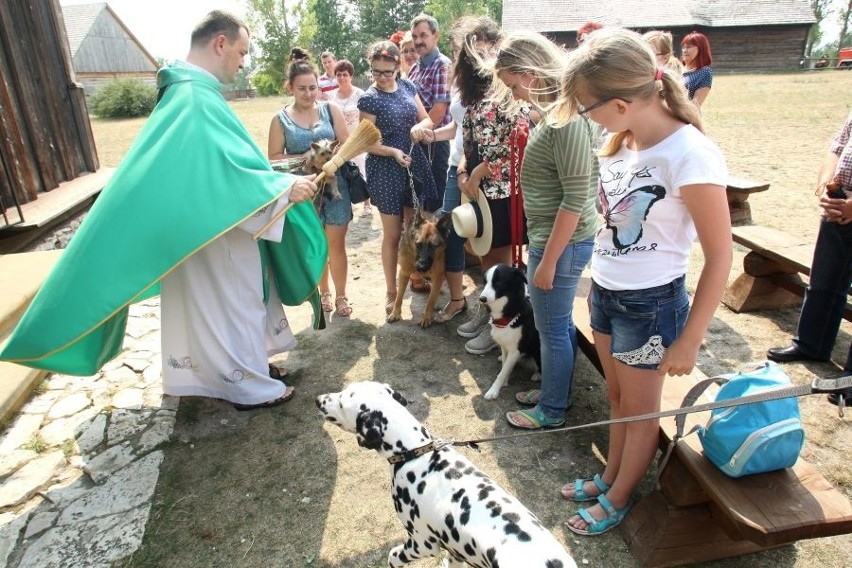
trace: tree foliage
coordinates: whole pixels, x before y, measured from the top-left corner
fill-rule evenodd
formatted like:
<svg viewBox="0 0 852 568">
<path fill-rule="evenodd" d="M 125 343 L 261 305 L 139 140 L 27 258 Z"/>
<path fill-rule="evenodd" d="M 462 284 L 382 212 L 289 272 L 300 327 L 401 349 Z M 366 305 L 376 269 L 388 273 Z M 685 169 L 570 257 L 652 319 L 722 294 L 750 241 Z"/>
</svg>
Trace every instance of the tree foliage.
<svg viewBox="0 0 852 568">
<path fill-rule="evenodd" d="M 254 32 L 252 40 L 260 49 L 261 53 L 257 58 L 257 66 L 259 70 L 254 79 L 255 86 L 261 96 L 280 93 L 283 85 L 287 60 L 298 35 L 298 28 L 303 12 L 303 5 L 301 1 L 273 0 L 247 0 L 247 23 Z"/>
</svg>

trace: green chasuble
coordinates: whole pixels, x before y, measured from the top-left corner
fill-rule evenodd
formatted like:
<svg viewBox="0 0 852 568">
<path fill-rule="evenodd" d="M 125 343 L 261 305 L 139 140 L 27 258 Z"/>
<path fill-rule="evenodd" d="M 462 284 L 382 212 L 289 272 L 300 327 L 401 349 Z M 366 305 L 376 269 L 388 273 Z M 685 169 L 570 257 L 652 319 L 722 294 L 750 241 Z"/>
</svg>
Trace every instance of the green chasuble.
<svg viewBox="0 0 852 568">
<path fill-rule="evenodd" d="M 129 304 L 159 294 L 159 281 L 186 258 L 287 192 L 296 178 L 272 170 L 266 157 L 223 98 L 218 80 L 203 70 L 179 62 L 161 69 L 157 77 L 161 98 L 140 133 L 0 353 L 0 359 L 32 367 L 74 375 L 90 375 L 121 352 Z M 314 290 L 327 260 L 327 244 L 321 225 L 310 202 L 296 204 L 287 214 L 281 243 L 263 240 L 258 245 L 267 270 L 274 271 L 281 299 L 290 306 L 318 297 Z"/>
</svg>

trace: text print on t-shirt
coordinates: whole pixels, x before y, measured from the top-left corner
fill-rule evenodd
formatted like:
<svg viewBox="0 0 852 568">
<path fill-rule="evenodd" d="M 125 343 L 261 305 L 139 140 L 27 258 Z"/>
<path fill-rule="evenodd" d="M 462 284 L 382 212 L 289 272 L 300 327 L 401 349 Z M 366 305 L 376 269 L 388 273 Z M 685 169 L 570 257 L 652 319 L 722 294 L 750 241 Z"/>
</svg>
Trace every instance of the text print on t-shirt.
<svg viewBox="0 0 852 568">
<path fill-rule="evenodd" d="M 601 230 L 608 229 L 612 231 L 612 241 L 616 248 L 610 251 L 598 250 L 598 254 L 613 255 L 621 255 L 629 253 L 632 246 L 642 238 L 643 224 L 654 204 L 665 197 L 666 191 L 664 187 L 659 185 L 647 185 L 632 189 L 632 185 L 642 179 L 654 177 L 652 173 L 653 167 L 644 167 L 629 171 L 618 171 L 618 167 L 624 165 L 624 160 L 619 160 L 611 164 L 607 171 L 601 172 L 600 199 L 605 225 Z M 657 246 L 654 242 L 636 248 L 636 250 L 652 250 Z M 611 190 L 607 188 L 614 185 Z"/>
</svg>

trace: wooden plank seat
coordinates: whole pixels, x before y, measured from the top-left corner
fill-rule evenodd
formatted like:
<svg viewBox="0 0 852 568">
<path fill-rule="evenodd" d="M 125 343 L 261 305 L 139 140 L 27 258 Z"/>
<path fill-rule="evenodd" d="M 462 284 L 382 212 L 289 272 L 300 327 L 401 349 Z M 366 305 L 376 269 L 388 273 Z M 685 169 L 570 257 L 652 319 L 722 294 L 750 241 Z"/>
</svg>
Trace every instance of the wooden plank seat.
<svg viewBox="0 0 852 568">
<path fill-rule="evenodd" d="M 793 468 L 736 479 L 728 478 L 704 457 L 697 437 L 693 435 L 679 442 L 661 475 L 658 489 L 642 497 L 619 528 L 631 553 L 640 565 L 651 567 L 676 566 L 742 555 L 791 543 L 804 539 L 852 533 L 852 503 L 810 464 L 800 458 Z M 600 371 L 600 363 L 594 348 L 585 295 L 586 281 L 574 303 L 574 317 L 580 348 Z M 680 407 L 685 395 L 694 383 L 707 377 L 697 369 L 691 377 L 667 377 L 664 384 L 661 411 Z M 675 418 L 664 418 L 660 426 L 660 448 L 664 452 L 675 433 Z M 706 424 L 709 412 L 687 415 L 686 432 L 695 424 Z"/>
<path fill-rule="evenodd" d="M 743 259 L 743 272 L 727 289 L 722 300 L 725 305 L 737 313 L 766 309 L 774 309 L 796 305 L 800 303 L 807 285 L 800 275 L 809 276 L 814 248 L 814 242 L 772 228 L 755 225 L 732 227 L 733 241 L 751 250 Z M 852 322 L 852 304 L 847 303 L 844 318 Z"/>
<path fill-rule="evenodd" d="M 765 191 L 769 189 L 769 183 L 763 182 L 741 177 L 729 176 L 726 192 L 732 224 L 749 223 L 751 220 L 751 212 L 748 200 L 749 196 L 754 193 Z"/>
</svg>

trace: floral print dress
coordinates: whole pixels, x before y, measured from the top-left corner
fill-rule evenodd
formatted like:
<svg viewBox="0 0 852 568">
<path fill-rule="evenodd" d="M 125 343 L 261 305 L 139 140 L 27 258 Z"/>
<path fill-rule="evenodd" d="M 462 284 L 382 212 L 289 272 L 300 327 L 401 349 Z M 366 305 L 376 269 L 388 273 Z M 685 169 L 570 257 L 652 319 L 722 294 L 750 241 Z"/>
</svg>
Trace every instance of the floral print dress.
<svg viewBox="0 0 852 568">
<path fill-rule="evenodd" d="M 510 134 L 517 125 L 529 122 L 529 107 L 525 105 L 509 111 L 496 102 L 481 100 L 468 106 L 463 121 L 463 146 L 468 172 L 472 171 L 480 162 L 485 161 L 489 168 L 489 177 L 484 177 L 480 186 L 488 199 L 492 200 L 509 198 L 510 194 Z"/>
</svg>

